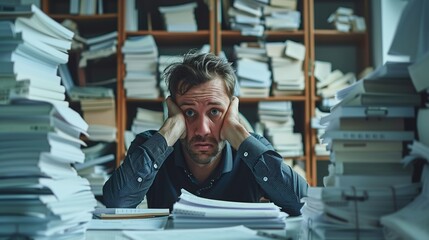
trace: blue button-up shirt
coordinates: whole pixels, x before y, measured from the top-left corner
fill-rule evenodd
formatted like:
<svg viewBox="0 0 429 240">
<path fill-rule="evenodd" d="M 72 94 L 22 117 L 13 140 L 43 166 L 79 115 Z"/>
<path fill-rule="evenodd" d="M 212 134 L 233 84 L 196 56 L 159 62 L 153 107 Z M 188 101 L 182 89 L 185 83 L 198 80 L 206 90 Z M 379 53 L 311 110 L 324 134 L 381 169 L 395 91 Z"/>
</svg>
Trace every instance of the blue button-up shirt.
<svg viewBox="0 0 429 240">
<path fill-rule="evenodd" d="M 221 200 L 247 202 L 259 202 L 262 197 L 268 198 L 284 211 L 291 215 L 299 215 L 302 204 L 299 200 L 306 195 L 308 186 L 307 182 L 287 165 L 283 163 L 283 158 L 275 152 L 271 144 L 263 137 L 252 133 L 240 146 L 236 152 L 228 142 L 223 150 L 221 162 L 205 182 L 198 182 L 189 170 L 185 162 L 179 140 L 172 148 L 168 146 L 162 135 L 154 131 L 147 131 L 136 136 L 123 163 L 112 175 L 103 188 L 103 200 L 107 207 L 136 207 L 146 195 L 149 208 L 172 208 L 173 204 L 177 201 L 183 188 L 192 193 L 202 197 Z"/>
</svg>

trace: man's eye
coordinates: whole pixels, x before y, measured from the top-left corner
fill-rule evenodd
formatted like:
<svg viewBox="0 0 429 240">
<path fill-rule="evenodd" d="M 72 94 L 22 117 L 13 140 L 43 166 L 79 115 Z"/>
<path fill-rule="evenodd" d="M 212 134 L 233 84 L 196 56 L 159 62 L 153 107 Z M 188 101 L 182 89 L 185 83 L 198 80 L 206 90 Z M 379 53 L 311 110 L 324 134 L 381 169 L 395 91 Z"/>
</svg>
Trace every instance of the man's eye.
<svg viewBox="0 0 429 240">
<path fill-rule="evenodd" d="M 193 117 L 195 114 L 196 113 L 192 110 L 186 110 L 185 113 L 186 116 L 189 117 Z"/>
<path fill-rule="evenodd" d="M 221 112 L 217 109 L 211 109 L 211 114 L 215 116 L 219 115 L 220 113 Z"/>
</svg>

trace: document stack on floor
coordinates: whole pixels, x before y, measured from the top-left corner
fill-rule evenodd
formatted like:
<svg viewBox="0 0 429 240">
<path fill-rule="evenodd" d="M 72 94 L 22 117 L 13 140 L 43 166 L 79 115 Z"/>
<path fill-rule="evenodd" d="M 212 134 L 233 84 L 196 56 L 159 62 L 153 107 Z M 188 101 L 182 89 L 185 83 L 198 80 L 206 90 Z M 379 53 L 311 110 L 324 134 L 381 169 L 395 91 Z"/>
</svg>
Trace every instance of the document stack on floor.
<svg viewBox="0 0 429 240">
<path fill-rule="evenodd" d="M 303 219 L 302 235 L 306 239 L 392 239 L 384 233 L 381 219 L 395 212 L 411 203 L 421 193 L 421 183 L 412 183 L 420 169 L 415 169 L 409 165 L 405 166 L 402 161 L 403 157 L 409 150 L 403 146 L 415 140 L 416 108 L 422 105 L 422 96 L 417 92 L 409 71 L 410 62 L 387 62 L 363 79 L 337 92 L 336 97 L 340 102 L 331 108 L 331 113 L 320 120 L 321 124 L 327 125 L 322 140 L 327 143 L 330 151 L 331 163 L 329 167 L 329 175 L 324 180 L 325 188 L 311 187 L 308 192 L 308 196 L 302 199 L 305 204 L 302 209 Z M 428 238 L 406 236 L 402 239 L 423 239 Z M 419 36 L 408 35 L 407 38 L 420 39 Z M 427 135 L 419 132 L 419 136 Z"/>
<path fill-rule="evenodd" d="M 310 188 L 308 197 L 302 199 L 305 204 L 302 210 L 304 216 L 303 235 L 311 239 L 330 239 L 338 237 L 342 239 L 369 238 L 383 238 L 383 233 L 380 224 L 380 217 L 394 212 L 411 202 L 414 197 L 419 194 L 419 187 L 412 184 L 412 166 L 405 167 L 401 162 L 403 155 L 406 150 L 403 146 L 415 138 L 413 127 L 415 119 L 415 107 L 420 105 L 420 95 L 415 91 L 410 78 L 407 72 L 393 74 L 389 71 L 384 72 L 379 69 L 387 69 L 385 65 L 378 69 L 374 73 L 350 86 L 337 92 L 337 98 L 341 101 L 332 108 L 330 114 L 321 118 L 320 123 L 326 126 L 325 132 L 322 138 L 331 152 L 330 156 L 329 175 L 324 178 L 324 184 L 327 188 Z"/>
<path fill-rule="evenodd" d="M 281 209 L 272 203 L 251 203 L 224 201 L 202 198 L 194 195 L 183 189 L 182 188 L 182 193 L 178 202 L 174 203 L 172 214 L 174 228 L 215 228 L 242 225 L 249 228 L 256 229 L 285 229 L 285 220 L 287 214 L 279 210 Z"/>
<path fill-rule="evenodd" d="M 85 144 L 79 138 L 81 134 L 86 134 L 88 126 L 78 113 L 68 107 L 67 102 L 63 101 L 65 97 L 64 90 L 60 84 L 60 78 L 56 75 L 59 64 L 67 63 L 68 57 L 67 51 L 70 47 L 73 34 L 51 19 L 35 6 L 22 6 L 6 4 L 4 0 L 0 5 L 2 19 L 0 23 L 0 86 L 3 105 L 0 106 L 0 238 L 22 239 L 59 239 L 82 238 L 96 204 L 94 196 L 90 190 L 88 181 L 78 176 L 70 164 L 84 161 L 84 155 L 80 147 Z"/>
<path fill-rule="evenodd" d="M 409 1 L 402 14 L 390 51 L 399 54 L 409 55 L 412 62 L 407 68 L 409 72 L 414 86 L 417 91 L 426 98 L 422 107 L 417 110 L 417 136 L 413 143 L 408 145 L 410 152 L 403 160 L 404 164 L 416 166 L 416 170 L 413 176 L 415 180 L 422 182 L 422 191 L 411 203 L 397 211 L 381 218 L 381 223 L 384 228 L 386 239 L 429 239 L 429 230 L 428 226 L 429 218 L 429 124 L 429 101 L 428 97 L 429 83 L 428 79 L 429 71 L 429 34 L 427 30 L 429 26 L 429 1 L 417 0 L 414 1 Z"/>
</svg>

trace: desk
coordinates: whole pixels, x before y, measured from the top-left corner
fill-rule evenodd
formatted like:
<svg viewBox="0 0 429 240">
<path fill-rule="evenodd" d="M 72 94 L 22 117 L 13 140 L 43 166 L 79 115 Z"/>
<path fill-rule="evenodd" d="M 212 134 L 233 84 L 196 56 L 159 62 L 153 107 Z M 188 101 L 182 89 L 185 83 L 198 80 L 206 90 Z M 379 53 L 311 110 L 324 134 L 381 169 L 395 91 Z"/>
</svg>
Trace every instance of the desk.
<svg viewBox="0 0 429 240">
<path fill-rule="evenodd" d="M 286 221 L 286 229 L 278 230 L 260 230 L 268 233 L 272 233 L 293 239 L 298 239 L 298 235 L 300 230 L 301 225 L 302 217 L 289 217 Z M 122 230 L 88 230 L 86 233 L 86 239 L 89 240 L 130 240 L 122 235 Z M 171 229 L 173 229 L 171 220 L 169 220 L 167 224 L 166 229 L 161 231 L 168 231 Z"/>
</svg>

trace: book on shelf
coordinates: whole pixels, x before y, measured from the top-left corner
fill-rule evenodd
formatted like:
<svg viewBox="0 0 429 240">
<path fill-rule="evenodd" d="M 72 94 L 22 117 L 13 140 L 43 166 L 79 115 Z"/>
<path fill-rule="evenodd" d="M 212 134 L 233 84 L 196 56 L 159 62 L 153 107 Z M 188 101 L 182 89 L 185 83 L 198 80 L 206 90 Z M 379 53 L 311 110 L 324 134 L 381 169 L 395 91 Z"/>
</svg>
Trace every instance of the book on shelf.
<svg viewBox="0 0 429 240">
<path fill-rule="evenodd" d="M 270 15 L 264 17 L 264 24 L 267 29 L 276 30 L 284 30 L 289 31 L 296 30 L 299 28 L 301 21 L 301 13 L 298 11 L 290 10 L 286 10 L 284 11 L 280 11 L 274 12 Z"/>
<path fill-rule="evenodd" d="M 415 89 L 412 83 L 407 79 L 387 79 L 385 80 L 381 79 L 377 80 L 363 79 L 347 87 L 342 89 L 337 92 L 336 97 L 341 100 L 350 96 L 355 96 L 362 93 L 384 93 L 389 94 L 387 93 L 394 94 L 411 94 L 415 95 L 416 93 Z"/>
<path fill-rule="evenodd" d="M 363 162 L 348 162 L 336 161 L 332 164 L 334 167 L 334 174 L 337 175 L 377 175 L 381 177 L 388 175 L 396 175 L 394 176 L 404 175 L 411 176 L 412 172 L 412 167 L 404 167 L 404 165 L 398 161 L 396 162 L 369 162 L 371 161 Z"/>
<path fill-rule="evenodd" d="M 259 3 L 254 1 L 246 0 L 237 0 L 233 2 L 233 7 L 248 14 L 260 17 L 262 16 L 262 4 Z"/>
<path fill-rule="evenodd" d="M 271 82 L 271 72 L 269 69 L 268 63 L 264 62 L 262 62 L 250 59 L 246 58 L 248 59 L 239 59 L 237 62 L 237 76 L 240 78 L 244 78 L 250 80 L 252 80 L 258 82 Z"/>
<path fill-rule="evenodd" d="M 99 141 L 112 142 L 116 140 L 117 130 L 117 129 L 118 128 L 103 124 L 90 124 L 88 130 L 88 134 L 89 134 L 88 138 L 93 141 Z M 105 121 L 102 122 L 105 123 Z"/>
<path fill-rule="evenodd" d="M 331 144 L 327 146 L 331 150 L 337 152 L 355 152 L 355 154 L 359 155 L 358 152 L 373 152 L 378 151 L 395 152 L 393 151 L 402 152 L 403 150 L 403 143 L 400 141 L 371 141 L 373 142 L 354 140 L 332 140 Z"/>
<path fill-rule="evenodd" d="M 333 108 L 329 114 L 320 118 L 320 124 L 325 125 L 330 121 L 339 118 L 413 118 L 415 115 L 415 111 L 414 107 L 410 106 L 338 106 Z"/>
<path fill-rule="evenodd" d="M 402 160 L 403 156 L 403 152 L 398 150 L 380 151 L 357 151 L 353 150 L 347 151 L 339 151 L 333 150 L 331 153 L 331 161 L 335 162 L 348 163 L 373 163 L 377 162 L 382 163 L 398 163 Z"/>
<path fill-rule="evenodd" d="M 318 78 L 318 82 L 316 84 L 317 89 L 320 89 L 328 86 L 339 79 L 343 78 L 344 76 L 343 72 L 337 69 L 333 70 L 335 71 L 331 71 L 323 78 Z"/>
<path fill-rule="evenodd" d="M 168 208 L 150 208 L 146 209 L 136 208 L 96 208 L 93 214 L 96 218 L 105 219 L 133 219 L 152 218 L 156 217 L 169 216 L 170 213 Z"/>
<path fill-rule="evenodd" d="M 331 72 L 332 70 L 332 64 L 331 62 L 316 60 L 314 66 L 314 75 L 317 81 L 322 83 Z"/>
<path fill-rule="evenodd" d="M 402 118 L 347 118 L 341 117 L 343 118 L 338 118 L 331 120 L 325 129 L 325 131 L 336 130 L 357 130 L 378 131 L 398 131 L 405 130 L 405 120 Z"/>
<path fill-rule="evenodd" d="M 304 61 L 305 55 L 306 50 L 304 45 L 300 43 L 289 40 L 286 40 L 285 45 L 286 45 L 285 50 L 285 55 L 292 58 L 302 61 Z"/>
<path fill-rule="evenodd" d="M 360 130 L 356 131 L 346 130 L 336 130 L 332 131 L 328 131 L 322 134 L 323 142 L 328 142 L 333 139 L 346 140 L 353 140 L 376 141 L 381 141 L 379 140 L 386 141 L 386 140 L 393 141 L 412 141 L 415 136 L 414 131 L 372 131 Z"/>
<path fill-rule="evenodd" d="M 163 111 L 158 111 L 142 108 L 137 108 L 136 119 L 138 119 L 144 121 L 151 122 L 162 123 L 164 120 L 164 115 Z"/>
<path fill-rule="evenodd" d="M 378 187 L 388 187 L 396 185 L 407 184 L 412 183 L 412 177 L 409 175 L 394 175 L 390 176 L 368 175 L 334 175 L 334 186 L 337 187 L 369 186 Z"/>
<path fill-rule="evenodd" d="M 94 144 L 93 145 L 84 147 L 82 150 L 85 155 L 85 159 L 92 159 L 97 158 L 101 156 L 107 155 L 111 152 L 112 148 L 113 147 L 111 143 L 99 142 L 98 142 Z"/>
<path fill-rule="evenodd" d="M 296 9 L 297 5 L 297 0 L 257 0 L 257 1 L 265 4 L 269 6 L 278 7 L 284 9 L 289 9 L 293 10 Z"/>
<path fill-rule="evenodd" d="M 340 106 L 421 106 L 421 96 L 417 94 L 391 94 L 369 93 L 362 93 L 355 96 L 349 98 L 345 98 L 336 105 L 331 108 L 334 109 Z"/>
<path fill-rule="evenodd" d="M 240 97 L 243 98 L 264 98 L 269 97 L 270 88 L 256 88 L 244 87 L 240 87 L 239 94 Z"/>
<path fill-rule="evenodd" d="M 348 87 L 355 82 L 356 82 L 356 76 L 355 74 L 351 72 L 344 74 L 341 73 L 341 76 L 335 76 L 335 72 L 334 70 L 333 75 L 328 76 L 325 81 L 316 83 L 317 89 L 317 94 L 322 96 L 325 97 L 332 97 L 336 96 L 337 92 L 343 89 Z M 336 78 L 334 78 L 330 79 L 331 76 Z"/>
<path fill-rule="evenodd" d="M 159 6 L 158 9 L 163 16 L 164 22 L 165 27 L 168 32 L 195 32 L 198 30 L 197 23 L 195 17 L 194 11 L 197 6 L 197 2 L 189 2 L 191 3 L 186 3 L 178 5 L 170 6 Z"/>
</svg>

